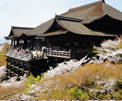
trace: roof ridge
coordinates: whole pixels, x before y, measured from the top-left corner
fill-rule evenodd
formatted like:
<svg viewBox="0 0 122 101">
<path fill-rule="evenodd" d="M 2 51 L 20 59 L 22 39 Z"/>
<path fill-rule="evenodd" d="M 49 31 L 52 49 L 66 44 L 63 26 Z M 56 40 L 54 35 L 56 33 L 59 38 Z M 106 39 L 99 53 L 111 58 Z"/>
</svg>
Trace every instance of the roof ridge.
<svg viewBox="0 0 122 101">
<path fill-rule="evenodd" d="M 84 20 L 82 19 L 72 17 L 68 17 L 59 15 L 56 15 L 55 18 L 61 20 L 69 21 L 76 22 L 82 22 Z"/>
<path fill-rule="evenodd" d="M 13 30 L 14 28 L 17 29 L 33 29 L 35 28 L 29 27 L 22 27 L 16 26 L 12 26 Z"/>
<path fill-rule="evenodd" d="M 105 2 L 104 0 L 98 0 L 100 1 L 93 2 L 88 4 L 82 5 L 78 7 L 75 7 L 68 10 L 71 11 L 78 9 L 82 7 L 82 8 L 85 7 L 99 3 L 104 3 L 102 2 L 106 3 Z"/>
</svg>

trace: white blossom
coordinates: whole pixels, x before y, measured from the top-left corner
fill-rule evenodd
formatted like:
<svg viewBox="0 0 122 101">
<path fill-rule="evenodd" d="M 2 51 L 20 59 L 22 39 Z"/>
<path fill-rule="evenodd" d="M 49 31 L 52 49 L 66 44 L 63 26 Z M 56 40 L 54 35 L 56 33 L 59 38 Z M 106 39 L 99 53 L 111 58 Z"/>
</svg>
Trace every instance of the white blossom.
<svg viewBox="0 0 122 101">
<path fill-rule="evenodd" d="M 113 40 L 115 41 L 111 40 L 107 40 L 102 43 L 101 42 L 101 47 L 113 49 L 111 48 L 115 48 L 120 44 L 121 40 L 121 39 L 118 40 Z"/>
<path fill-rule="evenodd" d="M 67 72 L 69 72 L 73 70 L 73 72 L 76 76 L 76 74 L 74 70 L 80 66 L 82 66 L 82 64 L 88 62 L 89 60 L 89 63 L 99 63 L 104 62 L 104 60 L 118 61 L 122 60 L 122 57 L 120 56 L 122 53 L 122 49 L 119 49 L 117 48 L 121 41 L 122 40 L 107 40 L 109 41 L 104 41 L 101 45 L 101 47 L 95 47 L 93 48 L 99 51 L 99 54 L 98 52 L 97 57 L 92 57 L 91 60 L 86 56 L 79 61 L 77 60 L 72 60 L 65 62 L 59 63 L 56 68 L 50 67 L 50 69 L 45 74 L 44 72 L 44 77 L 47 78 L 55 77 L 55 76 L 63 74 Z M 52 88 L 48 88 L 49 85 L 52 85 L 56 83 L 58 81 L 51 80 L 49 81 L 48 79 L 48 81 L 44 83 L 45 87 L 40 87 L 42 86 L 37 84 L 39 83 L 35 83 L 28 87 L 32 90 L 28 91 L 28 94 L 20 93 L 15 95 L 17 96 L 24 100 L 33 98 L 34 97 L 33 94 L 39 94 L 36 92 L 44 92 L 46 91 L 50 92 Z M 107 80 L 99 80 L 99 78 L 95 78 L 98 79 L 95 83 L 98 84 L 103 85 L 99 88 L 101 89 L 96 89 L 95 92 L 99 92 L 103 93 L 103 92 L 107 91 L 112 94 L 114 91 L 114 87 L 116 83 L 116 79 L 112 78 L 111 78 Z M 8 80 L 0 83 L 0 86 L 7 87 L 12 87 L 10 86 L 18 87 L 23 85 L 25 83 L 22 83 L 26 80 L 25 77 L 21 77 L 21 79 L 20 81 L 16 81 L 17 77 L 13 77 Z M 5 66 L 1 66 L 3 67 L 0 67 L 0 78 L 6 73 L 5 70 Z M 58 85 L 54 88 L 52 89 L 57 89 Z M 90 89 L 90 91 L 94 91 L 94 89 Z M 108 65 L 107 63 L 106 67 Z M 1 50 L 1 46 L 0 48 Z"/>
<path fill-rule="evenodd" d="M 36 82 L 35 84 L 33 84 L 30 86 L 29 86 L 31 90 L 32 91 L 28 91 L 29 94 L 35 94 L 42 88 L 39 86 L 38 85 Z"/>
<path fill-rule="evenodd" d="M 104 80 L 101 80 L 99 79 L 95 81 L 95 84 L 99 84 L 100 86 L 100 88 L 94 89 L 96 88 L 92 89 L 94 88 L 89 88 L 89 92 L 95 92 L 95 93 L 99 92 L 103 93 L 107 92 L 109 94 L 113 94 L 114 90 L 114 86 L 116 85 L 116 79 L 114 78 L 110 78 L 107 80 L 108 79 Z"/>
<path fill-rule="evenodd" d="M 12 87 L 10 86 L 18 87 L 23 85 L 25 83 L 23 83 L 25 79 L 25 75 L 23 78 L 22 76 L 20 81 L 15 80 L 18 78 L 16 77 L 11 77 L 9 80 L 1 82 L 0 85 L 4 87 Z"/>
<path fill-rule="evenodd" d="M 22 93 L 21 96 L 21 100 L 23 100 L 32 99 L 33 97 L 33 96 L 26 94 Z"/>
<path fill-rule="evenodd" d="M 5 76 L 6 72 L 6 66 L 1 66 L 0 69 L 0 83 L 1 81 L 3 76 Z"/>
<path fill-rule="evenodd" d="M 111 93 L 111 95 L 114 91 L 114 87 L 116 83 L 116 79 L 112 78 L 108 79 L 110 80 L 105 80 L 105 85 L 102 87 L 101 88 L 109 93 Z"/>
<path fill-rule="evenodd" d="M 63 62 L 58 64 L 58 66 L 53 69 L 51 67 L 51 71 L 50 69 L 47 73 L 44 73 L 44 77 L 46 78 L 50 78 L 55 76 L 60 75 L 66 72 L 70 72 L 70 71 L 75 69 L 76 68 L 77 68 L 83 64 L 84 63 L 88 61 L 88 59 L 86 59 L 87 57 L 86 55 L 85 57 L 80 60 L 81 61 L 75 60 L 71 60 L 67 62 Z"/>
<path fill-rule="evenodd" d="M 107 60 L 108 60 L 116 62 L 120 62 L 122 59 L 122 55 L 121 57 L 122 53 L 122 49 L 121 48 L 119 49 L 118 47 L 120 44 L 122 40 L 120 39 L 118 40 L 112 40 L 104 41 L 101 45 L 101 47 L 95 47 L 94 45 L 94 49 L 98 50 L 100 52 L 96 55 L 99 56 L 98 62 L 100 60 L 104 60 L 102 61 Z M 94 60 L 93 62 L 95 62 Z"/>
</svg>

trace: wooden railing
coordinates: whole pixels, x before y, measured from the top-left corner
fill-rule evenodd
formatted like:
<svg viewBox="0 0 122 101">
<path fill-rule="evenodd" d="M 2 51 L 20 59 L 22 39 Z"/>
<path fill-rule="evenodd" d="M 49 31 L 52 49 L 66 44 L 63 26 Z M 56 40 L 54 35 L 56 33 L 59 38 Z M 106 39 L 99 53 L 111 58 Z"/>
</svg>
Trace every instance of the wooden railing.
<svg viewBox="0 0 122 101">
<path fill-rule="evenodd" d="M 50 50 L 50 51 L 48 55 L 48 56 L 53 57 L 66 58 L 71 58 L 71 52 L 69 51 L 62 51 Z"/>
<path fill-rule="evenodd" d="M 32 54 L 30 53 L 26 53 L 18 52 L 10 50 L 6 52 L 7 53 L 3 55 L 15 58 L 22 60 L 23 60 L 27 61 L 32 59 Z"/>
<path fill-rule="evenodd" d="M 48 51 L 44 52 L 46 51 L 38 51 L 40 50 L 34 51 L 26 51 L 24 50 L 19 52 L 18 53 L 16 49 L 11 49 L 7 50 L 7 51 L 5 55 L 6 56 L 7 56 L 15 58 L 22 60 L 29 61 L 29 60 L 38 59 L 48 59 L 48 57 L 52 57 L 63 58 L 71 58 L 71 52 L 69 51 L 60 51 L 48 49 L 45 49 Z"/>
<path fill-rule="evenodd" d="M 7 49 L 6 54 L 3 55 L 15 58 L 22 60 L 24 60 L 29 61 L 29 60 L 43 58 L 43 56 L 44 58 L 43 53 L 42 51 L 29 51 L 23 50 L 18 52 L 17 49 Z"/>
</svg>

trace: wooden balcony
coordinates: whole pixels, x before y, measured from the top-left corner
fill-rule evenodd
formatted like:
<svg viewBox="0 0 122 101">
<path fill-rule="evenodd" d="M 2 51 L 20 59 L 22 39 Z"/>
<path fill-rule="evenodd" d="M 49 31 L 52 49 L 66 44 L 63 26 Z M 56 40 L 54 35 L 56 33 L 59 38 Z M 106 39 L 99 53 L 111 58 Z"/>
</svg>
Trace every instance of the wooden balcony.
<svg viewBox="0 0 122 101">
<path fill-rule="evenodd" d="M 5 56 L 17 59 L 25 61 L 31 61 L 32 59 L 32 54 L 28 54 L 18 53 L 12 52 L 8 51 L 10 52 L 5 52 L 7 53 L 3 55 Z"/>
<path fill-rule="evenodd" d="M 59 58 L 68 59 L 72 59 L 70 58 L 75 59 L 81 59 L 79 58 L 83 57 L 88 54 L 87 51 L 67 51 L 55 50 L 54 48 L 54 50 L 50 48 L 46 48 L 43 50 L 42 48 L 42 51 L 38 50 L 34 51 L 35 50 L 28 51 L 30 50 L 24 50 L 17 52 L 17 49 L 11 49 L 7 50 L 6 54 L 3 54 L 8 57 L 14 58 L 25 61 L 31 61 L 41 59 L 48 59 L 48 57 Z"/>
<path fill-rule="evenodd" d="M 6 54 L 4 54 L 4 56 L 13 58 L 25 61 L 31 61 L 41 59 L 47 59 L 47 58 L 43 53 L 42 51 L 30 51 L 26 52 L 25 50 L 20 52 L 16 52 L 18 51 L 15 49 L 9 49 L 11 50 L 7 50 Z"/>
<path fill-rule="evenodd" d="M 70 51 L 62 51 L 50 50 L 50 52 L 48 54 L 49 57 L 53 57 L 60 58 L 70 59 L 71 58 L 71 54 Z"/>
<path fill-rule="evenodd" d="M 5 56 L 17 59 L 25 61 L 31 61 L 41 59 L 48 59 L 48 57 L 60 58 L 69 59 L 71 58 L 71 54 L 70 51 L 60 51 L 48 49 L 46 49 L 46 52 L 37 50 L 38 51 L 29 51 L 27 52 L 24 50 L 20 52 L 16 52 L 18 51 L 15 49 L 9 49 L 11 50 L 7 50 L 6 54 L 3 55 Z"/>
</svg>

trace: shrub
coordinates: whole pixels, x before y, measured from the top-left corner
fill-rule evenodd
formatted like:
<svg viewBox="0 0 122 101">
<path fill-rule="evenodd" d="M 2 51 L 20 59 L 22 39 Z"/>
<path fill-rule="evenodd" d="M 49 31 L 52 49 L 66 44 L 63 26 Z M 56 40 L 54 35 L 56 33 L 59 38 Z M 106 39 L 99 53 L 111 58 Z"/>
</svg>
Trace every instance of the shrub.
<svg viewBox="0 0 122 101">
<path fill-rule="evenodd" d="M 5 100 L 12 99 L 16 99 L 20 100 L 17 96 L 16 98 L 16 94 L 23 92 L 23 91 L 25 88 L 25 86 L 23 84 L 22 86 L 16 87 L 13 86 L 9 87 L 4 88 L 6 87 L 0 87 L 0 100 Z"/>
<path fill-rule="evenodd" d="M 31 76 L 28 76 L 27 81 L 26 79 L 24 83 L 26 86 L 26 88 L 23 93 L 25 93 L 25 94 L 29 92 L 30 90 L 30 92 L 35 88 L 31 87 L 34 83 L 35 84 L 40 81 L 41 77 L 42 76 L 37 75 L 39 76 L 35 77 L 33 75 L 29 75 Z"/>
<path fill-rule="evenodd" d="M 89 99 L 92 100 L 97 100 L 102 99 L 100 100 L 111 99 L 116 99 L 116 95 L 120 100 L 120 95 L 121 89 L 120 91 L 121 84 L 120 82 L 119 85 L 119 95 L 116 94 L 118 93 L 116 90 L 115 90 L 118 85 L 118 80 L 121 82 L 122 82 L 122 78 L 121 80 L 122 74 L 122 65 L 120 64 L 116 64 L 114 65 L 109 62 L 107 62 L 105 63 L 87 64 L 82 67 L 76 69 L 71 72 L 60 75 L 49 79 L 45 79 L 40 82 L 40 86 L 43 88 L 39 90 L 45 90 L 45 92 L 40 92 L 38 97 L 37 98 L 37 99 L 42 100 L 42 96 L 46 96 L 44 98 L 47 100 L 53 100 L 51 99 L 60 100 L 85 100 Z"/>
<path fill-rule="evenodd" d="M 3 54 L 7 53 L 6 52 L 6 48 L 10 45 L 7 43 L 5 43 L 3 48 L 1 52 L 0 50 L 0 66 L 6 65 L 7 63 L 6 62 L 6 58 Z"/>
</svg>

